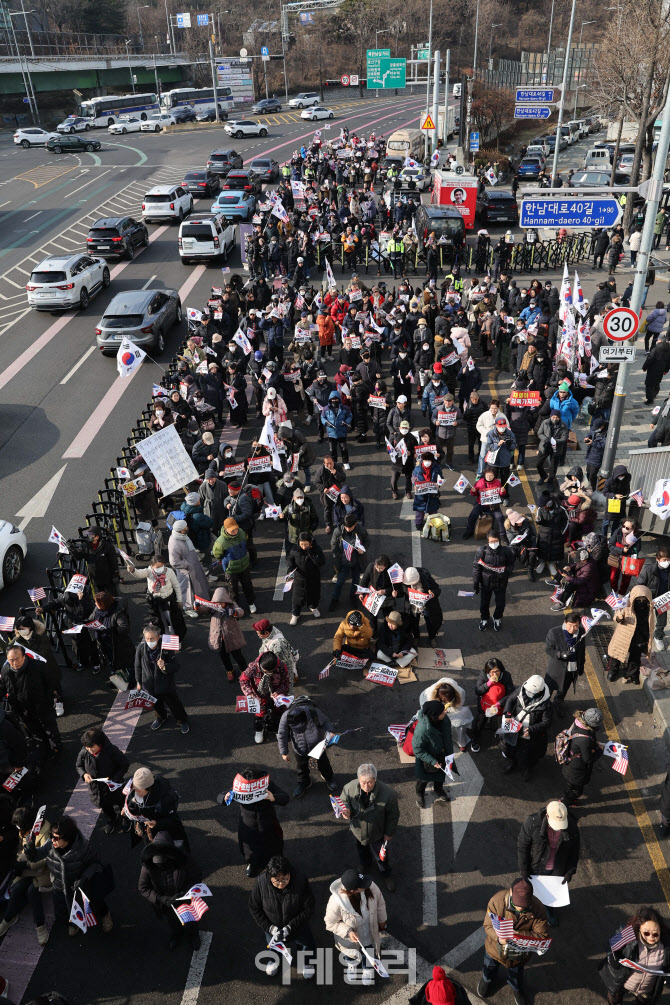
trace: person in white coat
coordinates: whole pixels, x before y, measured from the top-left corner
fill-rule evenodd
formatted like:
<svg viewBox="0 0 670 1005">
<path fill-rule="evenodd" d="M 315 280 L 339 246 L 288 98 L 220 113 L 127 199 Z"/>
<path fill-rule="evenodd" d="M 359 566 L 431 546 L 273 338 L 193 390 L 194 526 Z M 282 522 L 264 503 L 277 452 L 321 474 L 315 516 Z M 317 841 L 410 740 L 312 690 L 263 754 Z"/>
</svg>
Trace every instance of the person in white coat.
<svg viewBox="0 0 670 1005">
<path fill-rule="evenodd" d="M 208 578 L 199 559 L 195 548 L 188 535 L 188 526 L 185 520 L 176 520 L 173 525 L 172 531 L 168 544 L 169 563 L 176 573 L 185 609 L 190 612 L 194 607 L 194 600 L 196 595 L 206 600 L 210 600 Z M 215 580 L 210 576 L 210 582 Z"/>
<path fill-rule="evenodd" d="M 362 985 L 373 986 L 375 972 L 366 956 L 359 951 L 359 946 L 365 947 L 369 955 L 380 958 L 380 932 L 386 929 L 387 912 L 385 902 L 380 889 L 369 876 L 361 874 L 356 870 L 350 869 L 344 872 L 341 878 L 335 880 L 330 887 L 331 894 L 324 918 L 326 929 L 334 934 L 336 947 L 348 961 L 345 983 L 359 983 L 355 979 L 359 963 L 363 964 Z"/>
<path fill-rule="evenodd" d="M 481 415 L 477 421 L 476 428 L 480 436 L 481 443 L 480 454 L 477 472 L 477 478 L 481 477 L 484 467 L 484 459 L 488 449 L 486 445 L 488 434 L 495 426 L 498 415 L 500 411 L 500 402 L 496 399 L 492 399 L 488 410 Z"/>
<path fill-rule="evenodd" d="M 439 701 L 444 705 L 451 724 L 453 736 L 461 751 L 465 750 L 469 742 L 468 727 L 473 723 L 473 713 L 465 703 L 465 690 L 458 685 L 454 679 L 447 677 L 443 677 L 425 689 L 421 694 L 419 701 L 419 707 L 423 707 L 424 703 L 433 700 Z"/>
</svg>

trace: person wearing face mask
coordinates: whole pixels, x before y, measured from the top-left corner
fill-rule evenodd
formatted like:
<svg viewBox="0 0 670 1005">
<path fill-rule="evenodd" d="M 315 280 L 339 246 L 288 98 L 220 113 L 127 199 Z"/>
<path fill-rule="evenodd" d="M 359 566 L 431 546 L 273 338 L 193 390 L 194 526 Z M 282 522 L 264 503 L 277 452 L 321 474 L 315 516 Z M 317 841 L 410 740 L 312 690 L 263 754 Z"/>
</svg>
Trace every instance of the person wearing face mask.
<svg viewBox="0 0 670 1005">
<path fill-rule="evenodd" d="M 124 753 L 112 743 L 104 732 L 96 727 L 85 730 L 81 738 L 82 747 L 77 757 L 76 768 L 78 774 L 88 788 L 91 803 L 102 811 L 108 822 L 104 829 L 107 834 L 119 833 L 130 830 L 130 822 L 119 813 L 125 799 L 121 787 L 112 791 L 105 782 L 97 779 L 108 779 L 113 782 L 122 783 L 130 762 Z"/>
<path fill-rule="evenodd" d="M 431 415 L 434 409 L 442 404 L 445 393 L 449 390 L 442 376 L 443 370 L 443 366 L 440 362 L 432 365 L 431 371 L 426 373 L 426 383 L 422 394 L 420 394 L 422 414 L 427 417 Z"/>
<path fill-rule="evenodd" d="M 483 477 L 478 479 L 470 490 L 470 495 L 474 497 L 474 502 L 463 537 L 464 541 L 473 537 L 478 518 L 484 514 L 490 515 L 498 529 L 500 539 L 507 542 L 504 519 L 501 509 L 501 501 L 507 496 L 507 491 L 491 467 L 486 467 Z"/>
<path fill-rule="evenodd" d="M 164 400 L 159 400 L 154 404 L 153 413 L 148 424 L 153 433 L 169 425 L 173 424 L 175 420 L 169 407 L 164 402 Z"/>
<path fill-rule="evenodd" d="M 561 571 L 561 581 L 563 592 L 552 610 L 558 612 L 570 607 L 587 607 L 593 604 L 600 592 L 600 580 L 597 562 L 591 555 L 587 548 L 581 547 L 577 553 L 575 562 L 564 567 Z"/>
<path fill-rule="evenodd" d="M 546 584 L 556 587 L 560 581 L 559 567 L 561 567 L 564 559 L 564 541 L 569 522 L 565 509 L 552 497 L 548 497 L 544 503 L 540 500 L 535 519 L 538 537 L 538 563 L 536 567 L 536 572 L 541 573 L 546 565 L 553 578 L 545 580 Z"/>
<path fill-rule="evenodd" d="M 393 397 L 389 392 L 385 381 L 380 378 L 375 381 L 373 389 L 369 393 L 367 401 L 372 430 L 375 438 L 375 445 L 378 450 L 383 449 L 386 432 L 387 415 L 393 404 Z"/>
<path fill-rule="evenodd" d="M 655 561 L 647 560 L 638 576 L 631 580 L 630 586 L 644 585 L 649 589 L 654 600 L 670 590 L 670 548 L 666 546 L 660 546 L 656 552 Z M 664 634 L 667 622 L 667 611 L 656 612 L 656 618 L 653 645 L 656 652 L 663 651 L 665 647 Z"/>
<path fill-rule="evenodd" d="M 335 384 L 328 380 L 325 370 L 318 370 L 316 379 L 308 387 L 306 392 L 314 407 L 317 413 L 318 431 L 318 438 L 319 442 L 323 441 L 325 434 L 325 427 L 319 420 L 320 414 L 328 405 L 330 397 L 335 392 Z"/>
<path fill-rule="evenodd" d="M 290 625 L 297 624 L 303 608 L 306 603 L 315 618 L 320 617 L 319 605 L 321 590 L 321 575 L 320 570 L 325 564 L 325 558 L 322 550 L 310 531 L 302 531 L 299 536 L 297 543 L 289 552 L 287 574 L 293 573 L 293 586 L 290 592 L 292 609 Z"/>
<path fill-rule="evenodd" d="M 467 402 L 463 410 L 463 416 L 467 430 L 468 442 L 468 459 L 471 463 L 475 463 L 475 455 L 480 453 L 481 445 L 480 434 L 477 427 L 479 419 L 489 410 L 477 391 L 472 391 Z"/>
<path fill-rule="evenodd" d="M 561 767 L 566 789 L 560 801 L 572 808 L 576 807 L 586 785 L 590 780 L 594 764 L 602 756 L 604 744 L 597 741 L 596 734 L 603 722 L 603 715 L 599 708 L 592 707 L 582 711 L 578 710 L 574 714 L 574 721 L 570 735 L 570 759 Z"/>
<path fill-rule="evenodd" d="M 406 397 L 411 402 L 412 388 L 416 381 L 414 363 L 410 358 L 406 349 L 401 347 L 397 357 L 391 361 L 390 373 L 393 378 L 394 392 L 397 400 L 402 395 Z"/>
<path fill-rule="evenodd" d="M 413 509 L 415 516 L 415 526 L 419 530 L 423 527 L 426 517 L 430 514 L 436 513 L 439 509 L 440 503 L 439 486 L 442 481 L 442 470 L 434 454 L 430 452 L 420 453 L 420 459 L 414 468 L 411 478 L 414 491 Z M 427 487 L 428 491 L 422 491 L 422 487 Z"/>
<path fill-rule="evenodd" d="M 18 842 L 12 876 L 7 893 L 4 918 L 0 925 L 0 937 L 4 936 L 9 929 L 19 920 L 19 915 L 26 905 L 30 903 L 38 945 L 45 945 L 49 937 L 49 928 L 46 926 L 42 895 L 51 889 L 51 879 L 46 862 L 42 861 L 29 865 L 26 856 L 26 848 L 29 843 L 37 848 L 43 847 L 50 839 L 50 823 L 43 818 L 38 835 L 32 836 L 32 830 L 35 819 L 35 811 L 29 806 L 22 806 L 14 811 L 11 818 L 11 823 L 18 833 Z M 7 844 L 8 861 L 14 836 L 3 835 L 3 844 Z"/>
<path fill-rule="evenodd" d="M 161 646 L 161 634 L 157 628 L 149 626 L 144 629 L 143 640 L 137 647 L 135 653 L 135 677 L 137 690 L 143 689 L 157 699 L 153 709 L 155 718 L 151 726 L 152 730 L 159 730 L 167 719 L 167 708 L 172 713 L 180 727 L 182 734 L 187 734 L 190 728 L 187 715 L 182 702 L 178 695 L 174 678 L 179 668 L 178 660 L 174 651 L 163 650 Z"/>
<path fill-rule="evenodd" d="M 564 715 L 564 700 L 571 685 L 575 691 L 578 677 L 584 674 L 585 658 L 585 635 L 579 614 L 575 612 L 565 613 L 563 624 L 549 630 L 545 639 L 545 651 L 548 657 L 548 662 L 544 680 L 553 696 L 553 710 L 559 718 Z"/>
<path fill-rule="evenodd" d="M 540 476 L 539 485 L 548 482 L 555 482 L 558 466 L 564 462 L 567 446 L 569 429 L 562 420 L 559 410 L 552 408 L 549 418 L 544 419 L 538 428 L 538 451 L 536 463 L 536 470 Z M 546 460 L 549 460 L 550 470 L 548 476 L 545 469 Z"/>
<path fill-rule="evenodd" d="M 311 500 L 306 498 L 301 486 L 294 490 L 291 502 L 281 512 L 280 519 L 285 521 L 285 545 L 287 554 L 298 542 L 301 532 L 314 532 L 318 526 L 319 520 L 316 510 Z"/>
<path fill-rule="evenodd" d="M 523 780 L 528 781 L 535 765 L 546 753 L 548 741 L 547 733 L 552 720 L 553 710 L 549 688 L 540 675 L 534 675 L 509 695 L 505 703 L 504 711 L 506 718 L 516 720 L 522 728 L 514 733 L 505 733 L 502 745 L 503 755 L 507 762 L 502 772 L 507 775 L 519 767 L 523 770 Z"/>
<path fill-rule="evenodd" d="M 338 497 L 340 488 L 346 481 L 346 473 L 342 464 L 335 462 L 328 453 L 324 458 L 322 467 L 318 473 L 316 479 L 320 499 L 324 512 L 325 534 L 332 534 L 334 523 L 333 511 L 335 502 Z"/>
<path fill-rule="evenodd" d="M 422 410 L 426 411 L 423 402 L 423 397 L 433 374 L 432 368 L 434 360 L 434 351 L 431 344 L 432 340 L 424 327 L 422 334 L 422 338 L 414 355 L 413 361 L 415 374 L 418 374 L 419 379 L 417 383 L 417 396 L 421 403 Z"/>
<path fill-rule="evenodd" d="M 511 675 L 505 668 L 503 662 L 495 657 L 487 661 L 483 669 L 479 673 L 475 687 L 475 692 L 478 697 L 478 706 L 470 732 L 472 753 L 478 753 L 480 749 L 480 739 L 482 731 L 487 723 L 493 732 L 498 726 L 500 721 L 499 716 L 502 712 L 506 697 L 514 690 L 514 686 Z"/>
<path fill-rule="evenodd" d="M 44 658 L 46 664 L 45 671 L 48 676 L 53 688 L 55 701 L 60 707 L 57 711 L 58 716 L 63 715 L 61 681 L 61 671 L 52 648 L 46 628 L 44 623 L 27 615 L 16 617 L 15 625 L 16 633 L 9 644 L 17 643 L 26 647 Z"/>
<path fill-rule="evenodd" d="M 610 573 L 610 581 L 613 590 L 621 596 L 625 596 L 632 576 L 638 575 L 642 568 L 638 556 L 641 545 L 641 532 L 636 522 L 630 518 L 626 518 L 610 537 L 608 541 Z"/>
<path fill-rule="evenodd" d="M 158 831 L 151 842 L 143 849 L 141 858 L 142 864 L 138 882 L 138 891 L 153 907 L 157 918 L 162 918 L 166 920 L 170 933 L 168 948 L 172 950 L 176 949 L 181 939 L 185 936 L 192 950 L 196 951 L 201 945 L 197 922 L 192 921 L 183 923 L 174 909 L 180 898 L 184 897 L 195 883 L 199 881 L 201 875 L 184 850 L 176 847 L 172 837 L 167 831 Z"/>
<path fill-rule="evenodd" d="M 628 992 L 636 1002 L 651 1003 L 660 1000 L 666 979 L 662 974 L 670 969 L 670 933 L 665 922 L 653 907 L 641 906 L 633 918 L 628 919 L 625 931 L 632 926 L 632 938 L 615 950 L 610 949 L 599 969 L 601 977 L 607 991 L 607 1005 L 621 1005 Z M 621 960 L 629 960 L 645 969 L 637 971 L 621 964 Z"/>
<path fill-rule="evenodd" d="M 642 585 L 637 585 L 631 588 L 627 606 L 622 610 L 615 611 L 613 618 L 615 629 L 608 647 L 608 680 L 614 682 L 627 664 L 627 672 L 624 680 L 630 683 L 639 684 L 640 663 L 643 656 L 651 657 L 652 643 L 655 627 L 655 611 L 649 587 Z"/>
<path fill-rule="evenodd" d="M 495 607 L 493 617 L 493 627 L 496 632 L 501 631 L 501 624 L 506 602 L 506 589 L 514 564 L 514 556 L 510 548 L 505 544 L 501 545 L 501 538 L 497 530 L 492 529 L 488 534 L 487 543 L 478 547 L 473 563 L 473 587 L 476 595 L 481 592 L 479 632 L 486 631 L 489 619 L 491 598 L 495 596 Z"/>
<path fill-rule="evenodd" d="M 220 476 L 215 467 L 207 468 L 203 481 L 198 490 L 202 511 L 212 522 L 212 532 L 216 538 L 219 534 L 223 521 L 228 514 L 225 508 L 225 500 L 228 494 L 226 483 Z M 225 445 L 224 451 L 220 451 L 220 458 L 221 472 L 225 477 L 225 466 L 233 463 L 234 456 L 231 448 Z"/>
<path fill-rule="evenodd" d="M 266 731 L 276 733 L 279 720 L 282 713 L 282 707 L 276 707 L 274 701 L 275 697 L 289 694 L 289 669 L 273 652 L 265 651 L 250 663 L 238 680 L 244 697 L 259 699 L 260 711 L 254 715 L 255 742 L 259 744 L 263 743 Z"/>
<path fill-rule="evenodd" d="M 158 624 L 162 624 L 165 633 L 178 635 L 181 641 L 185 637 L 186 629 L 181 591 L 178 579 L 173 569 L 166 565 L 161 557 L 154 557 L 147 568 L 142 569 L 126 563 L 126 571 L 136 579 L 145 579 L 147 586 L 147 601 L 153 620 Z M 192 610 L 187 612 L 189 617 L 197 618 L 196 612 Z"/>
<path fill-rule="evenodd" d="M 488 410 L 484 412 L 480 416 L 476 423 L 476 429 L 479 434 L 481 445 L 477 473 L 477 479 L 481 478 L 484 471 L 485 461 L 487 450 L 486 446 L 488 434 L 495 426 L 498 415 L 500 411 L 501 405 L 498 399 L 492 398 Z"/>
</svg>

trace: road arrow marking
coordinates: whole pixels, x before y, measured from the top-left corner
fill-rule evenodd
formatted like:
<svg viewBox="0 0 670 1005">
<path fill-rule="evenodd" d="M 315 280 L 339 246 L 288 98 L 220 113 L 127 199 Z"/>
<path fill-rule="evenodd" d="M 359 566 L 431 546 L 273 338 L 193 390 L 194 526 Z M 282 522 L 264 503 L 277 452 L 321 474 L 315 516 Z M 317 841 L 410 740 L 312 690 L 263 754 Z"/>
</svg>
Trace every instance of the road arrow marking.
<svg viewBox="0 0 670 1005">
<path fill-rule="evenodd" d="M 46 514 L 66 468 L 68 464 L 64 464 L 59 470 L 16 515 L 22 518 L 19 528 L 22 532 L 31 520 L 37 518 L 43 518 Z"/>
<path fill-rule="evenodd" d="M 477 768 L 471 755 L 467 752 L 456 754 L 456 762 L 459 774 L 457 783 L 451 783 L 458 786 L 451 804 L 451 814 L 453 833 L 454 855 L 455 859 L 465 834 L 468 825 L 475 808 L 484 781 L 483 777 Z"/>
</svg>

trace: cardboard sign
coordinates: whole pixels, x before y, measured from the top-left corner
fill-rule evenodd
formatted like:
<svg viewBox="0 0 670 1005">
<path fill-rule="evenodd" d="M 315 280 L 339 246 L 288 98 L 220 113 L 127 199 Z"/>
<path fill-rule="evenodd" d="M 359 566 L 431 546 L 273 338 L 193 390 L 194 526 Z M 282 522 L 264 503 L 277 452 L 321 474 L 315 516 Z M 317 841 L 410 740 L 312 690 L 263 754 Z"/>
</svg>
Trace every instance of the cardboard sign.
<svg viewBox="0 0 670 1005">
<path fill-rule="evenodd" d="M 512 408 L 525 407 L 532 407 L 530 408 L 540 407 L 541 403 L 541 395 L 539 391 L 527 391 L 513 390 L 510 394 L 510 405 Z"/>
<path fill-rule="evenodd" d="M 398 669 L 379 663 L 373 662 L 370 667 L 365 679 L 369 681 L 387 686 L 392 687 L 398 675 Z"/>
<path fill-rule="evenodd" d="M 336 485 L 332 485 L 330 488 L 326 489 L 324 495 L 330 499 L 334 502 L 338 499 L 340 492 L 340 488 Z"/>
<path fill-rule="evenodd" d="M 74 574 L 64 592 L 69 592 L 75 594 L 77 594 L 84 591 L 88 580 L 86 576 L 82 574 Z"/>
<path fill-rule="evenodd" d="M 228 480 L 232 480 L 238 477 L 243 477 L 245 468 L 244 467 L 244 462 L 240 462 L 233 464 L 228 464 L 224 465 L 223 474 L 224 479 Z"/>
<path fill-rule="evenodd" d="M 494 489 L 484 490 L 480 492 L 480 505 L 484 506 L 491 505 L 500 505 L 501 502 L 500 489 L 496 488 Z"/>
<path fill-rule="evenodd" d="M 138 690 L 129 691 L 126 703 L 124 709 L 134 708 L 151 709 L 156 703 L 157 699 L 149 694 L 146 690 Z"/>
<path fill-rule="evenodd" d="M 435 482 L 419 482 L 414 484 L 414 490 L 415 496 L 420 496 L 430 494 L 437 494 L 439 490 L 439 485 Z"/>
<path fill-rule="evenodd" d="M 272 458 L 269 456 L 247 458 L 248 470 L 250 474 L 257 474 L 271 472 L 272 470 Z"/>
<path fill-rule="evenodd" d="M 368 403 L 370 407 L 384 409 L 388 408 L 386 398 L 384 395 L 370 395 L 368 398 Z"/>
<path fill-rule="evenodd" d="M 263 776 L 257 779 L 246 780 L 239 773 L 235 778 L 233 784 L 233 789 L 234 797 L 237 802 L 249 804 L 265 799 L 268 790 L 269 782 L 269 774 Z"/>
<path fill-rule="evenodd" d="M 236 712 L 244 712 L 256 714 L 260 714 L 261 710 L 261 705 L 260 700 L 256 697 L 237 696 L 236 701 Z"/>
<path fill-rule="evenodd" d="M 445 670 L 459 669 L 463 667 L 464 663 L 460 649 L 428 648 L 419 648 L 417 655 L 417 666 L 424 669 Z"/>
</svg>

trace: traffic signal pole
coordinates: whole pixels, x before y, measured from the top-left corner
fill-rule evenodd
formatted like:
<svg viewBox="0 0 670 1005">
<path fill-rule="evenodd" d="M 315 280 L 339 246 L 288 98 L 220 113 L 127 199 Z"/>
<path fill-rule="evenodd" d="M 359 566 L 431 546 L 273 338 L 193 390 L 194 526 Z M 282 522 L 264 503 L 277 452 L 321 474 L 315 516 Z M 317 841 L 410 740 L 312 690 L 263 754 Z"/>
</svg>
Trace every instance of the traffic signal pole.
<svg viewBox="0 0 670 1005">
<path fill-rule="evenodd" d="M 560 148 L 560 141 L 564 112 L 568 74 L 568 70 L 571 58 L 571 46 L 575 16 L 576 6 L 576 0 L 573 0 L 572 5 L 567 44 L 565 52 L 561 94 L 559 105 L 559 115 L 556 130 L 556 138 L 552 170 L 551 185 L 555 184 L 558 171 L 558 159 Z"/>
<path fill-rule="evenodd" d="M 662 125 L 654 165 L 652 179 L 647 183 L 645 215 L 641 244 L 636 261 L 636 272 L 630 306 L 640 317 L 644 297 L 645 283 L 653 242 L 655 221 L 661 196 L 663 192 L 663 182 L 670 143 L 670 94 L 663 112 Z M 616 387 L 611 411 L 606 445 L 598 480 L 598 487 L 601 491 L 605 481 L 611 475 L 616 455 L 626 396 L 626 388 L 629 364 L 622 361 L 619 365 Z"/>
</svg>

